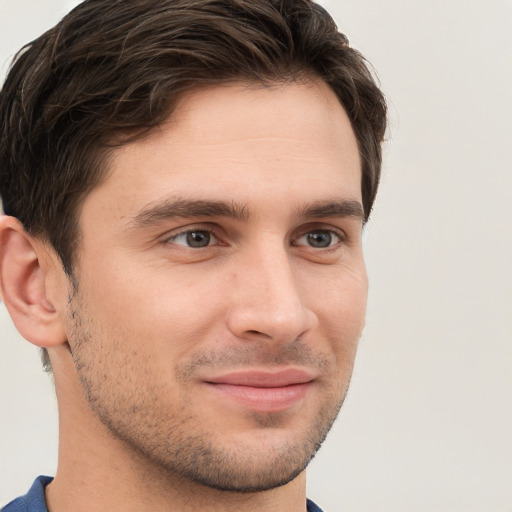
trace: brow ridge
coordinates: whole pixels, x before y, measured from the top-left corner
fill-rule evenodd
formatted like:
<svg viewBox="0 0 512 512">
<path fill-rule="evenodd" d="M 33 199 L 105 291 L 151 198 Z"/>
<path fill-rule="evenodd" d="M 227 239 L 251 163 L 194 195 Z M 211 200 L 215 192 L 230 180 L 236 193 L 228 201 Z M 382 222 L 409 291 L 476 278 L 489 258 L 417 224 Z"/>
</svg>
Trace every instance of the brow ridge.
<svg viewBox="0 0 512 512">
<path fill-rule="evenodd" d="M 177 218 L 213 217 L 226 217 L 242 221 L 248 221 L 250 214 L 249 208 L 245 205 L 232 201 L 231 202 L 210 200 L 191 200 L 180 198 L 176 199 L 168 199 L 155 203 L 151 203 L 143 208 L 130 220 L 129 228 L 145 227 L 156 224 L 166 220 Z M 352 216 L 364 219 L 364 210 L 359 200 L 335 198 L 316 202 L 304 206 L 298 209 L 298 216 L 304 218 L 315 218 L 334 217 L 343 218 Z"/>
<path fill-rule="evenodd" d="M 130 227 L 143 227 L 155 224 L 165 220 L 176 218 L 213 217 L 226 217 L 233 218 L 237 220 L 248 220 L 249 216 L 249 210 L 245 205 L 239 204 L 234 201 L 230 202 L 206 200 L 188 200 L 179 198 L 177 199 L 167 199 L 161 202 L 156 203 L 152 203 L 139 211 L 130 221 Z"/>
<path fill-rule="evenodd" d="M 343 218 L 353 216 L 364 220 L 364 211 L 361 202 L 355 199 L 339 199 L 335 198 L 316 202 L 305 206 L 299 210 L 299 215 L 302 217 L 313 218 L 334 217 Z"/>
</svg>

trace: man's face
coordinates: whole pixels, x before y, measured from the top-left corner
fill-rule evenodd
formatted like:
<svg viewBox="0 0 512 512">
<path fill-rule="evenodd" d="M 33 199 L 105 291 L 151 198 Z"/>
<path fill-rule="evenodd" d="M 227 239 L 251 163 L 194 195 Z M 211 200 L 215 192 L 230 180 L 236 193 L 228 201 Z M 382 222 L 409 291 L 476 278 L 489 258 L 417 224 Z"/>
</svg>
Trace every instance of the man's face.
<svg viewBox="0 0 512 512">
<path fill-rule="evenodd" d="M 107 179 L 86 198 L 79 221 L 82 235 L 77 269 L 78 289 L 70 301 L 67 330 L 70 345 L 81 383 L 92 410 L 114 435 L 156 467 L 212 487 L 235 490 L 260 490 L 285 484 L 302 471 L 330 429 L 346 393 L 365 314 L 367 282 L 361 247 L 361 174 L 357 144 L 347 116 L 332 91 L 322 82 L 261 88 L 236 85 L 214 87 L 190 93 L 182 99 L 170 120 L 149 137 L 114 151 Z"/>
</svg>

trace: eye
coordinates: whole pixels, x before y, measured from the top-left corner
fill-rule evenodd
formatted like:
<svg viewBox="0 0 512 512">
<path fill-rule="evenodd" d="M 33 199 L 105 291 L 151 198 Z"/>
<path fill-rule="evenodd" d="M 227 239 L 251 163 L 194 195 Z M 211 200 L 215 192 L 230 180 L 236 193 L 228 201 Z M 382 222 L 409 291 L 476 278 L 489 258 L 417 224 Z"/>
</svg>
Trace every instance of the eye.
<svg viewBox="0 0 512 512">
<path fill-rule="evenodd" d="M 168 239 L 168 242 L 178 245 L 194 248 L 202 248 L 207 247 L 213 244 L 218 242 L 218 240 L 212 232 L 207 230 L 188 230 L 173 236 Z"/>
<path fill-rule="evenodd" d="M 341 237 L 333 231 L 329 230 L 314 230 L 316 231 L 311 231 L 299 237 L 294 243 L 294 245 L 307 246 L 314 248 L 328 248 L 333 246 L 337 244 L 341 241 Z"/>
</svg>

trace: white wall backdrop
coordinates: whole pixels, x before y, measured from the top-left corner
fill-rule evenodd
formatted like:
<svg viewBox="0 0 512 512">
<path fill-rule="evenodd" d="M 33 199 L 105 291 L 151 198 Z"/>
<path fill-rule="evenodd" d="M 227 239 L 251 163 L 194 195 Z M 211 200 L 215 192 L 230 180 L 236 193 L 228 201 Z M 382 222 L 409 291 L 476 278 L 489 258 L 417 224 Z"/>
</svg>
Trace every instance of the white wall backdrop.
<svg viewBox="0 0 512 512">
<path fill-rule="evenodd" d="M 332 0 L 323 2 L 336 17 L 340 27 L 375 67 L 390 103 L 391 120 L 382 187 L 373 217 L 364 238 L 371 285 L 368 318 L 349 395 L 336 426 L 309 470 L 309 495 L 329 512 L 512 512 L 512 0 Z M 26 491 L 37 474 L 55 472 L 57 448 L 56 406 L 50 378 L 41 372 L 38 351 L 16 333 L 4 308 L 0 304 L 0 503 Z M 0 0 L 0 72 L 3 77 L 10 57 L 23 44 L 54 24 L 75 2 L 59 0 Z"/>
</svg>

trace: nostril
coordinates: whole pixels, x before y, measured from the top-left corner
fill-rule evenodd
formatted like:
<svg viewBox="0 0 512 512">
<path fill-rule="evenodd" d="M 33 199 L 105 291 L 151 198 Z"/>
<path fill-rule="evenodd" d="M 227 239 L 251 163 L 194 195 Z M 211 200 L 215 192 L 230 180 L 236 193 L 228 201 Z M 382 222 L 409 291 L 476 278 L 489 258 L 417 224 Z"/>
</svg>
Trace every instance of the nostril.
<svg viewBox="0 0 512 512">
<path fill-rule="evenodd" d="M 249 330 L 248 329 L 247 334 L 266 337 L 271 337 L 270 335 L 257 330 Z"/>
</svg>

